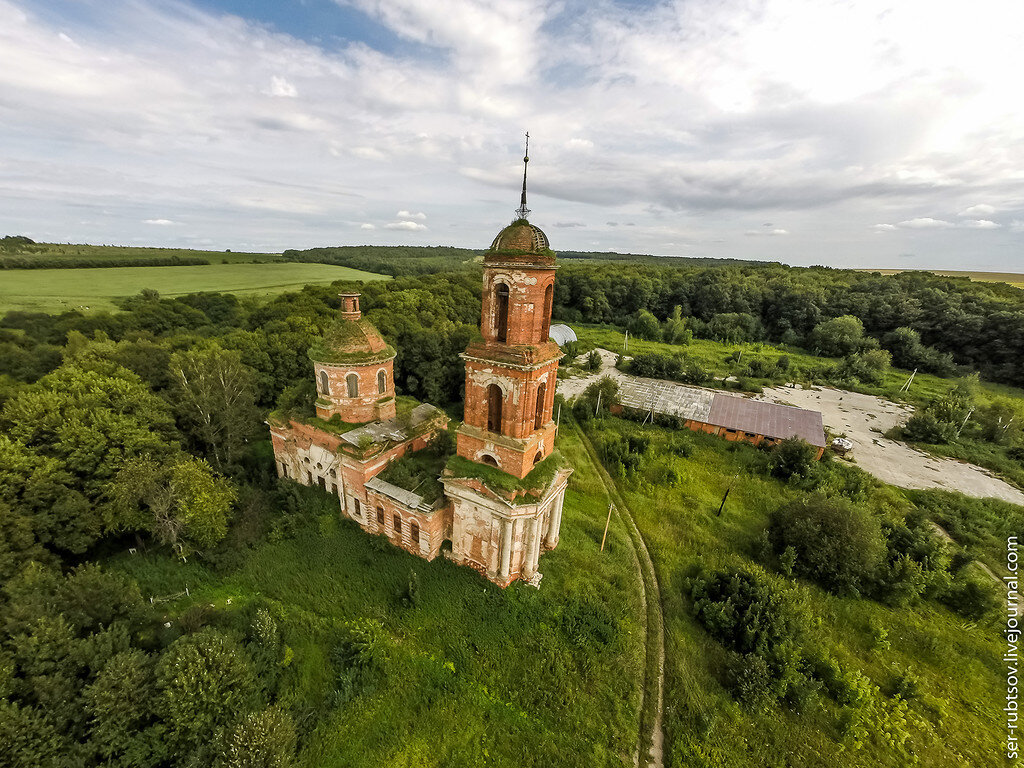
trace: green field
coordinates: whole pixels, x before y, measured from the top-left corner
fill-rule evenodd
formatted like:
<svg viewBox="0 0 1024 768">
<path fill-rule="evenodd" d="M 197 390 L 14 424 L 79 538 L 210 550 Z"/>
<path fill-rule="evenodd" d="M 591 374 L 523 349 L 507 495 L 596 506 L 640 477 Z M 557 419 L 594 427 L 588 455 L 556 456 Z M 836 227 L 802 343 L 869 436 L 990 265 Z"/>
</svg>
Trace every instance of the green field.
<svg viewBox="0 0 1024 768">
<path fill-rule="evenodd" d="M 686 436 L 693 452 L 684 457 L 667 448 L 679 433 L 607 417 L 586 427 L 594 442 L 613 435 L 644 435 L 652 442 L 637 472 L 613 472 L 618 498 L 631 512 L 649 548 L 660 585 L 666 637 L 665 698 L 665 765 L 682 767 L 785 766 L 789 768 L 922 766 L 939 767 L 997 765 L 1002 727 L 998 703 L 1005 694 L 1005 678 L 999 666 L 1000 634 L 997 627 L 968 622 L 931 599 L 896 609 L 866 597 L 839 597 L 810 582 L 767 575 L 810 611 L 814 639 L 845 671 L 863 674 L 872 686 L 873 715 L 866 721 L 866 735 L 856 744 L 845 727 L 850 712 L 823 692 L 803 714 L 777 705 L 759 711 L 739 705 L 722 683 L 726 652 L 694 618 L 684 579 L 700 566 L 710 571 L 734 566 L 757 570 L 762 564 L 755 544 L 772 510 L 803 492 L 767 476 L 763 451 L 701 435 Z M 903 706 L 893 693 L 894 681 L 907 670 L 919 681 L 919 691 Z M 901 503 L 893 488 L 878 490 L 891 508 Z M 684 480 L 673 486 L 662 480 L 669 468 Z M 897 737 L 914 757 L 903 753 L 886 739 Z M 732 488 L 722 514 L 716 514 L 727 488 Z M 882 627 L 887 639 L 880 645 L 874 638 Z"/>
<path fill-rule="evenodd" d="M 1006 283 L 1017 287 L 1024 288 L 1024 274 L 1018 273 L 984 272 L 961 271 L 955 270 L 923 270 L 936 275 L 952 277 L 965 277 L 978 282 L 997 282 Z M 891 275 L 909 271 L 919 271 L 916 270 L 881 269 L 866 269 L 858 271 L 875 272 L 885 275 Z"/>
<path fill-rule="evenodd" d="M 196 266 L 15 270 L 0 271 L 0 313 L 15 310 L 52 312 L 114 309 L 113 299 L 133 295 L 144 289 L 155 289 L 163 296 L 170 297 L 204 291 L 224 292 L 250 296 L 265 296 L 298 289 L 308 284 L 328 284 L 341 280 L 369 281 L 391 279 L 387 276 L 331 265 L 299 263 L 235 263 Z"/>
<path fill-rule="evenodd" d="M 0 262 L 4 257 L 33 258 L 74 262 L 83 259 L 101 259 L 105 261 L 123 261 L 127 267 L 135 261 L 158 258 L 196 258 L 209 260 L 210 264 L 263 262 L 281 259 L 281 253 L 264 253 L 198 250 L 194 249 L 60 243 L 33 243 L 0 250 Z"/>
</svg>

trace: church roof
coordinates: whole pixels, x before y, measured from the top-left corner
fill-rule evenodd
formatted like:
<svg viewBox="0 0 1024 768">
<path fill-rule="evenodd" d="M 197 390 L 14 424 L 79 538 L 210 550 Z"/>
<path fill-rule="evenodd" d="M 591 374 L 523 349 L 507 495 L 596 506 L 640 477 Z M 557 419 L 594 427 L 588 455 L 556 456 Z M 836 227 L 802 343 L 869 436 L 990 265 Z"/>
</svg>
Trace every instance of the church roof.
<svg viewBox="0 0 1024 768">
<path fill-rule="evenodd" d="M 314 362 L 328 364 L 367 365 L 384 362 L 395 357 L 396 353 L 393 347 L 388 345 L 375 327 L 366 318 L 360 317 L 356 319 L 340 318 L 329 325 L 321 338 L 316 340 L 309 350 L 309 356 Z"/>
<path fill-rule="evenodd" d="M 490 251 L 522 251 L 532 253 L 540 253 L 550 248 L 548 238 L 542 230 L 524 219 L 519 219 L 500 231 L 492 243 Z"/>
<path fill-rule="evenodd" d="M 485 263 L 494 263 L 511 261 L 519 263 L 523 262 L 544 266 L 554 265 L 555 255 L 550 248 L 547 236 L 539 227 L 531 224 L 525 219 L 518 219 L 498 233 L 484 257 Z"/>
</svg>

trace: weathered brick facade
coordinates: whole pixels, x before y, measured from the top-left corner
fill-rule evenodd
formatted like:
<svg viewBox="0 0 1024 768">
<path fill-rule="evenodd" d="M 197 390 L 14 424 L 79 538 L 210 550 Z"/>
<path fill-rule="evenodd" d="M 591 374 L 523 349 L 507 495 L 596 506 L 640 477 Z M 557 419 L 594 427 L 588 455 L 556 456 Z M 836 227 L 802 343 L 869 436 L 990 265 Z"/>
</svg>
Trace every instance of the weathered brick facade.
<svg viewBox="0 0 1024 768">
<path fill-rule="evenodd" d="M 470 344 L 463 356 L 466 368 L 464 421 L 457 431 L 457 453 L 465 459 L 499 468 L 521 480 L 553 452 L 556 429 L 552 416 L 560 350 L 549 338 L 555 269 L 554 256 L 542 231 L 521 219 L 500 232 L 484 259 L 481 341 Z M 539 584 L 538 560 L 541 553 L 557 545 L 565 487 L 571 470 L 563 469 L 535 496 L 537 503 L 516 503 L 472 478 L 445 478 L 445 488 L 453 507 L 452 557 L 457 562 L 469 565 L 503 586 L 519 578 Z"/>
<path fill-rule="evenodd" d="M 337 414 L 345 423 L 360 423 L 396 417 L 396 407 L 393 372 L 394 349 L 388 346 L 377 330 L 361 314 L 358 293 L 340 294 L 341 308 L 337 322 L 329 328 L 322 339 L 312 347 L 309 354 L 313 362 L 318 395 L 316 406 L 317 415 L 326 420 Z"/>
<path fill-rule="evenodd" d="M 538 557 L 558 544 L 564 493 L 572 469 L 551 462 L 515 490 L 494 491 L 484 479 L 490 471 L 458 475 L 451 461 L 440 477 L 445 494 L 433 502 L 379 477 L 392 461 L 424 447 L 449 424 L 445 414 L 431 405 L 419 405 L 398 419 L 393 376 L 394 351 L 360 312 L 358 293 L 342 294 L 339 318 L 309 350 L 318 389 L 317 416 L 330 422 L 335 415 L 354 428 L 335 423 L 316 425 L 285 416 L 271 417 L 270 427 L 278 474 L 309 486 L 318 486 L 337 496 L 342 513 L 371 533 L 385 535 L 392 543 L 430 561 L 451 541 L 450 559 L 471 567 L 503 587 L 518 579 L 539 585 Z M 560 349 L 548 340 L 556 265 L 545 234 L 522 219 L 501 231 L 485 257 L 481 329 L 483 341 L 471 344 L 463 355 L 466 371 L 465 420 L 456 433 L 458 455 L 522 480 L 553 451 L 556 429 L 552 416 Z M 508 484 L 490 479 L 496 487 Z"/>
</svg>

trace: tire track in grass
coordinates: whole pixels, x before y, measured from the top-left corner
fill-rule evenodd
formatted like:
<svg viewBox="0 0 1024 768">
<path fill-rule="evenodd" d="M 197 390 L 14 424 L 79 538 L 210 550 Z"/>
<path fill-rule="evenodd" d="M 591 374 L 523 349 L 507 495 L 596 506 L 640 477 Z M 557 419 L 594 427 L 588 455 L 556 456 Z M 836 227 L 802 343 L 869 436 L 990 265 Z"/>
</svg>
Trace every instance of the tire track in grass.
<svg viewBox="0 0 1024 768">
<path fill-rule="evenodd" d="M 607 494 L 614 505 L 617 514 L 624 523 L 635 551 L 641 575 L 641 585 L 646 608 L 646 654 L 644 691 L 640 722 L 639 744 L 634 762 L 647 768 L 663 768 L 664 733 L 663 728 L 665 649 L 664 640 L 664 619 L 658 582 L 652 559 L 629 508 L 614 482 L 599 459 L 589 439 L 582 429 L 576 428 L 576 432 L 605 487 Z"/>
</svg>

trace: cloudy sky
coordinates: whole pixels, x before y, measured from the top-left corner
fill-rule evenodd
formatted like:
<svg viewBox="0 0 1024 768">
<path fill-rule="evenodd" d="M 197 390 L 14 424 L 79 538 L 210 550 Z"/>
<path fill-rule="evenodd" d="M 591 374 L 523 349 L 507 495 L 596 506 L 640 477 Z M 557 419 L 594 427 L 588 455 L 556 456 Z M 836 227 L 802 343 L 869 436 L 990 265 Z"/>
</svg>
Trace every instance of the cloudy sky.
<svg viewBox="0 0 1024 768">
<path fill-rule="evenodd" d="M 673 255 L 773 259 L 798 265 L 1024 270 L 1024 2 L 1014 0 L 680 0 L 676 3 L 605 0 L 0 0 L 0 234 L 26 234 L 38 240 L 261 250 L 347 244 L 443 244 L 485 248 L 518 204 L 523 132 L 531 133 L 530 208 L 556 250 L 612 250 Z"/>
</svg>

